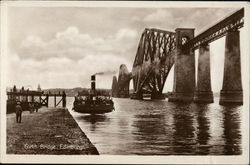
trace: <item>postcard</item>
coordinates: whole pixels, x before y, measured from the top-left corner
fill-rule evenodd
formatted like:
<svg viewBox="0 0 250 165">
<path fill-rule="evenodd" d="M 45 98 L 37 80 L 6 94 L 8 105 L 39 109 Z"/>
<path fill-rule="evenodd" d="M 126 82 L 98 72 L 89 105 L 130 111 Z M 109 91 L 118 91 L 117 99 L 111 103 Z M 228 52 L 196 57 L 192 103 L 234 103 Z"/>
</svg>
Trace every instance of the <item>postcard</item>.
<svg viewBox="0 0 250 165">
<path fill-rule="evenodd" d="M 1 5 L 1 163 L 45 163 L 148 164 L 249 164 L 249 13 L 249 2 L 185 2 L 143 1 L 139 2 L 121 1 L 2 1 Z"/>
</svg>

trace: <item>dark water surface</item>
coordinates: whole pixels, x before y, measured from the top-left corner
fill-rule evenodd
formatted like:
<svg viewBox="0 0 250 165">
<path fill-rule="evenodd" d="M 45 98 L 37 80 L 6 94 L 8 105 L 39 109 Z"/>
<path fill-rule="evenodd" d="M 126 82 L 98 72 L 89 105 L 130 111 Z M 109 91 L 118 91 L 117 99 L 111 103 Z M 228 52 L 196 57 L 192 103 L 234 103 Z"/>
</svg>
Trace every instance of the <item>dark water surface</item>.
<svg viewBox="0 0 250 165">
<path fill-rule="evenodd" d="M 67 103 L 71 113 L 91 141 L 97 148 L 100 154 L 123 155 L 208 155 L 224 155 L 241 154 L 241 116 L 242 106 L 220 106 L 215 97 L 215 103 L 210 104 L 178 103 L 168 102 L 167 100 L 161 101 L 148 101 L 125 99 L 114 98 L 115 107 L 115 111 L 104 115 L 91 115 L 78 113 L 71 110 L 72 106 L 73 98 L 67 98 Z"/>
</svg>

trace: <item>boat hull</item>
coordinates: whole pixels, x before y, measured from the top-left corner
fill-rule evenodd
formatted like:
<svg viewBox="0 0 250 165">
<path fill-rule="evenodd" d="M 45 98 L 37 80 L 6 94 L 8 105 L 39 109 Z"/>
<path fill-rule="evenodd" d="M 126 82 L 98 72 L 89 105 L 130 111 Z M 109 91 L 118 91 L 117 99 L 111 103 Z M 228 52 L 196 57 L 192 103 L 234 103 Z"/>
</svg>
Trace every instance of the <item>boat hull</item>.
<svg viewBox="0 0 250 165">
<path fill-rule="evenodd" d="M 73 109 L 77 112 L 81 113 L 96 114 L 100 114 L 112 112 L 114 109 L 113 105 L 87 105 L 81 104 L 79 105 L 75 105 Z"/>
</svg>

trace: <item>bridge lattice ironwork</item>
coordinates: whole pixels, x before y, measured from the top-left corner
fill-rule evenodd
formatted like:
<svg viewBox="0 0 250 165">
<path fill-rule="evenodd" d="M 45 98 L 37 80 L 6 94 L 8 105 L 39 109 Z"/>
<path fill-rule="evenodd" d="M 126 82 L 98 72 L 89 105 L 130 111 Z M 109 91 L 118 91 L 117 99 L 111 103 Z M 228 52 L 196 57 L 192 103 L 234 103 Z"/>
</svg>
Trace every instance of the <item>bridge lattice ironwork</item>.
<svg viewBox="0 0 250 165">
<path fill-rule="evenodd" d="M 162 94 L 163 89 L 165 82 L 170 70 L 173 65 L 175 61 L 175 57 L 173 57 L 177 54 L 176 43 L 176 33 L 158 29 L 145 29 L 141 36 L 139 44 L 133 66 L 132 73 L 133 82 L 135 94 L 139 94 L 148 93 L 152 95 L 156 94 Z M 200 47 L 200 45 L 207 44 L 221 38 L 226 35 L 228 31 L 235 31 L 243 27 L 244 23 L 244 7 L 219 22 L 206 30 L 192 39 L 187 42 L 180 48 L 187 51 L 196 49 Z"/>
<path fill-rule="evenodd" d="M 184 49 L 195 49 L 199 48 L 199 46 L 203 44 L 207 44 L 212 42 L 224 36 L 225 36 L 228 31 L 232 31 L 240 29 L 244 24 L 244 8 L 242 8 L 224 19 L 213 26 L 209 28 L 189 41 L 184 45 L 183 46 Z"/>
<path fill-rule="evenodd" d="M 155 94 L 159 93 L 161 94 L 168 74 L 171 68 L 174 63 L 174 53 L 172 53 L 176 46 L 176 41 L 175 33 L 158 29 L 145 29 L 141 37 L 137 51 L 137 52 L 133 66 L 132 74 L 133 78 L 134 87 L 135 93 L 139 94 L 144 93 L 148 93 Z"/>
</svg>

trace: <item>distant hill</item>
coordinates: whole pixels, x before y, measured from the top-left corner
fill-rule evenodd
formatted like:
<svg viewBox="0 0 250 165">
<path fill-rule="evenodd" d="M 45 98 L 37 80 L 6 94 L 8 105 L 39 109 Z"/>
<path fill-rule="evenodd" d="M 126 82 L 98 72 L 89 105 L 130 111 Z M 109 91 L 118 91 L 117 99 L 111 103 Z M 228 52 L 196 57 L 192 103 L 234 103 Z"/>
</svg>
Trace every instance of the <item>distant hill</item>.
<svg viewBox="0 0 250 165">
<path fill-rule="evenodd" d="M 55 88 L 47 89 L 43 89 L 44 93 L 48 93 L 50 90 L 50 93 L 57 94 L 60 92 L 62 93 L 62 91 L 65 91 L 66 95 L 70 97 L 73 97 L 79 93 L 83 93 L 81 92 L 85 93 L 88 92 L 89 88 L 85 88 L 78 87 L 74 88 L 70 88 L 72 89 L 64 88 Z M 109 93 L 111 92 L 111 89 L 97 89 L 98 93 L 100 90 L 100 92 Z"/>
</svg>

